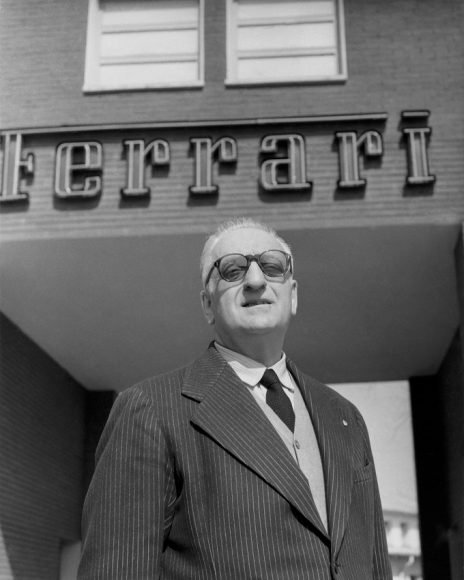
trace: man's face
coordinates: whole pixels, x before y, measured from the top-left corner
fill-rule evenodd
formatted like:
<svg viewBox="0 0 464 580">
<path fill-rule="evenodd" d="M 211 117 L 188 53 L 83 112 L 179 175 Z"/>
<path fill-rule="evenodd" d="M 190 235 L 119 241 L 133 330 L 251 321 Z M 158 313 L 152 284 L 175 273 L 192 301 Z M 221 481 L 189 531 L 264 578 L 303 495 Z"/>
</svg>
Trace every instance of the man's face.
<svg viewBox="0 0 464 580">
<path fill-rule="evenodd" d="M 215 267 L 206 290 L 202 292 L 202 305 L 207 320 L 215 326 L 216 336 L 220 343 L 236 350 L 242 340 L 257 334 L 272 334 L 283 339 L 292 315 L 296 314 L 297 302 L 297 284 L 289 271 L 285 279 L 266 278 L 257 262 L 253 260 L 243 280 L 228 283 L 220 277 Z M 274 249 L 285 250 L 276 238 L 270 233 L 250 227 L 228 231 L 221 236 L 212 250 L 207 266 L 207 271 L 217 259 L 228 253 L 257 254 Z"/>
</svg>

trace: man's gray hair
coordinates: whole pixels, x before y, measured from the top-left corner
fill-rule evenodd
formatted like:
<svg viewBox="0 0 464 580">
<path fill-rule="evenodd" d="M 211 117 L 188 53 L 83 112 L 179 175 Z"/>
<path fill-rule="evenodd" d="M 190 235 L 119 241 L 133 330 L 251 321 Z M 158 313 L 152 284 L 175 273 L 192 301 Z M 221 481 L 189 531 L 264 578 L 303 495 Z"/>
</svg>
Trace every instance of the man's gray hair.
<svg viewBox="0 0 464 580">
<path fill-rule="evenodd" d="M 293 270 L 293 255 L 290 246 L 282 237 L 278 235 L 275 229 L 268 225 L 250 218 L 244 217 L 238 217 L 226 221 L 220 224 L 217 228 L 207 239 L 204 245 L 200 260 L 200 271 L 203 285 L 207 275 L 207 268 L 211 267 L 210 258 L 213 249 L 220 237 L 227 232 L 238 229 L 244 229 L 251 228 L 261 230 L 270 234 L 275 237 L 277 241 L 281 244 L 285 251 L 291 256 Z"/>
</svg>

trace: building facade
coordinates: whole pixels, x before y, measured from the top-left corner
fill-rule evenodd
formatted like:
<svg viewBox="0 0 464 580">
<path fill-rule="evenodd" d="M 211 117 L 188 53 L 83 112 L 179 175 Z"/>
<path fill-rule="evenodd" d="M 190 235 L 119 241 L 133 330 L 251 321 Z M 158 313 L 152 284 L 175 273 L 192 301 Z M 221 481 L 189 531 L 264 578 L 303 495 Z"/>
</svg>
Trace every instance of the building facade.
<svg viewBox="0 0 464 580">
<path fill-rule="evenodd" d="M 392 566 L 393 580 L 422 580 L 422 568 L 419 530 L 417 516 L 409 513 L 395 512 L 384 510 L 384 515 L 386 519 L 386 528 L 388 548 Z"/>
<path fill-rule="evenodd" d="M 464 80 L 463 75 L 462 2 L 354 0 L 113 0 L 18 2 L 3 0 L 0 15 L 0 258 L 2 330 L 0 437 L 2 451 L 0 497 L 0 579 L 48 580 L 59 577 L 61 554 L 74 554 L 83 495 L 92 469 L 93 450 L 115 393 L 144 377 L 184 364 L 200 353 L 210 339 L 197 304 L 200 287 L 197 262 L 205 234 L 225 219 L 242 214 L 268 222 L 282 232 L 294 247 L 302 313 L 292 327 L 287 347 L 293 359 L 308 373 L 328 382 L 410 380 L 416 457 L 423 578 L 463 578 L 463 358 Z"/>
</svg>

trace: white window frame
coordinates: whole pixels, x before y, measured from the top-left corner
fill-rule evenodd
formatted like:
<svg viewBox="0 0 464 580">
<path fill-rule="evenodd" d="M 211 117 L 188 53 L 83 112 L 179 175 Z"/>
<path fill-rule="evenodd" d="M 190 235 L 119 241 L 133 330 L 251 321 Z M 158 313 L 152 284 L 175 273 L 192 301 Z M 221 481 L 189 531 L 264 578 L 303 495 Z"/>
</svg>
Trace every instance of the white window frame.
<svg viewBox="0 0 464 580">
<path fill-rule="evenodd" d="M 337 27 L 336 31 L 338 50 L 337 52 L 339 73 L 334 75 L 291 78 L 259 79 L 248 78 L 244 79 L 237 78 L 235 73 L 237 60 L 235 52 L 237 27 L 234 16 L 235 10 L 233 4 L 236 0 L 226 0 L 227 38 L 227 75 L 225 81 L 226 85 L 242 86 L 257 85 L 272 85 L 336 83 L 346 81 L 348 77 L 347 65 L 345 29 L 344 5 L 343 0 L 334 0 L 337 20 Z"/>
<path fill-rule="evenodd" d="M 174 82 L 161 82 L 154 80 L 138 84 L 132 84 L 113 86 L 106 86 L 99 81 L 99 54 L 98 45 L 100 40 L 101 20 L 101 12 L 99 8 L 99 0 L 89 0 L 88 7 L 88 17 L 85 62 L 85 69 L 83 89 L 84 93 L 107 92 L 134 91 L 158 89 L 187 88 L 200 88 L 204 86 L 204 4 L 205 0 L 198 0 L 199 6 L 199 25 L 198 29 L 199 45 L 198 56 L 199 76 L 198 80 L 182 82 L 178 81 Z"/>
</svg>

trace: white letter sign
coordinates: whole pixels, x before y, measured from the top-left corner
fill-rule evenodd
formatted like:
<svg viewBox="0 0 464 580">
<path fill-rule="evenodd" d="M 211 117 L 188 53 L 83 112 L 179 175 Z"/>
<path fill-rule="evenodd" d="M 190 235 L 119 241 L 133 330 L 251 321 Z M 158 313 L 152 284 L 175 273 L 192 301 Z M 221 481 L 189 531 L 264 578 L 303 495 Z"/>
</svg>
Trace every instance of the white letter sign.
<svg viewBox="0 0 464 580">
<path fill-rule="evenodd" d="M 335 135 L 338 139 L 339 147 L 339 161 L 340 177 L 338 183 L 338 187 L 346 189 L 364 187 L 368 181 L 360 177 L 359 164 L 360 153 L 363 151 L 366 157 L 380 157 L 383 153 L 383 146 L 382 137 L 377 131 L 371 130 L 364 133 L 358 139 L 356 131 L 340 132 L 336 132 Z"/>
<path fill-rule="evenodd" d="M 101 176 L 97 175 L 85 176 L 85 173 L 93 172 L 102 170 L 102 145 L 98 142 L 75 142 L 71 143 L 63 143 L 58 146 L 56 156 L 55 187 L 55 193 L 59 198 L 82 197 L 92 197 L 97 195 L 101 192 L 102 184 Z M 78 183 L 76 178 L 80 173 L 83 178 Z"/>
<path fill-rule="evenodd" d="M 266 153 L 277 153 L 279 144 L 285 148 L 287 155 L 286 157 L 277 157 L 263 161 L 261 168 L 261 173 L 260 182 L 263 189 L 267 191 L 291 190 L 296 191 L 310 190 L 312 185 L 307 179 L 306 173 L 305 142 L 303 136 L 296 134 L 288 135 L 273 135 L 265 136 L 261 143 L 261 152 Z"/>
<path fill-rule="evenodd" d="M 22 137 L 21 133 L 8 133 L 3 136 L 3 161 L 2 184 L 0 192 L 0 202 L 8 202 L 19 201 L 28 199 L 28 193 L 20 190 L 20 179 L 22 174 L 33 175 L 34 169 L 34 157 L 32 153 L 27 154 L 25 159 L 22 158 Z"/>
<path fill-rule="evenodd" d="M 127 182 L 126 187 L 121 190 L 122 195 L 131 196 L 148 195 L 150 192 L 150 188 L 145 186 L 145 160 L 151 152 L 150 165 L 167 165 L 170 161 L 170 150 L 168 142 L 163 139 L 155 139 L 146 146 L 144 140 L 124 140 L 123 144 L 127 152 Z"/>
<path fill-rule="evenodd" d="M 194 185 L 189 187 L 190 194 L 214 194 L 219 191 L 219 187 L 213 184 L 212 168 L 214 155 L 217 155 L 218 162 L 232 163 L 237 161 L 237 148 L 236 141 L 229 137 L 223 137 L 219 139 L 213 144 L 212 138 L 191 138 L 190 142 L 194 147 Z"/>
<path fill-rule="evenodd" d="M 407 184 L 412 185 L 429 184 L 435 182 L 435 176 L 429 174 L 429 169 L 426 142 L 426 135 L 432 134 L 430 127 L 423 127 L 421 128 L 407 128 L 403 129 L 403 133 L 406 137 L 407 141 L 408 163 L 409 171 L 407 178 Z"/>
</svg>

